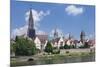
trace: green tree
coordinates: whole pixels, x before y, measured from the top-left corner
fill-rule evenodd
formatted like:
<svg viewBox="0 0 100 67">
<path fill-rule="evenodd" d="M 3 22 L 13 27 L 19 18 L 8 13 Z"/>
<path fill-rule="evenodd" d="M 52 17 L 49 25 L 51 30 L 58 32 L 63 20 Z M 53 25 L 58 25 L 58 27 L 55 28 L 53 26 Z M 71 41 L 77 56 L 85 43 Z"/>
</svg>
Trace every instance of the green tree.
<svg viewBox="0 0 100 67">
<path fill-rule="evenodd" d="M 15 55 L 19 56 L 19 55 L 23 56 L 34 55 L 36 52 L 36 48 L 35 43 L 27 38 L 19 37 L 17 36 L 15 39 L 14 49 L 15 53 Z"/>
<path fill-rule="evenodd" d="M 60 46 L 60 49 L 64 49 L 64 46 Z"/>
<path fill-rule="evenodd" d="M 53 49 L 53 48 L 50 42 L 48 40 L 46 47 L 45 48 L 45 52 L 49 53 L 47 54 L 52 53 Z"/>
<path fill-rule="evenodd" d="M 13 52 L 14 54 L 16 50 L 16 46 L 14 42 L 13 44 L 12 41 L 10 47 L 10 51 L 11 55 Z"/>
<path fill-rule="evenodd" d="M 69 47 L 66 43 L 64 46 L 64 49 L 70 49 L 70 45 Z"/>
<path fill-rule="evenodd" d="M 15 38 L 15 42 L 16 42 L 20 39 L 19 38 L 17 35 Z"/>
<path fill-rule="evenodd" d="M 72 49 L 76 47 L 74 45 L 70 45 L 71 50 Z"/>
</svg>

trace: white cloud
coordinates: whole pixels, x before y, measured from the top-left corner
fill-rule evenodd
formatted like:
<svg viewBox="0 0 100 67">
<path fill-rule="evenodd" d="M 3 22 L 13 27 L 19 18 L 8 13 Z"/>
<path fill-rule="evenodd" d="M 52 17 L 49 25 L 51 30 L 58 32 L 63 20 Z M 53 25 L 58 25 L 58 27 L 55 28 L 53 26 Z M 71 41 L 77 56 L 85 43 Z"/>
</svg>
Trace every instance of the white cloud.
<svg viewBox="0 0 100 67">
<path fill-rule="evenodd" d="M 70 5 L 66 7 L 65 10 L 66 11 L 68 15 L 72 15 L 75 16 L 83 13 L 83 7 L 78 7 L 74 5 Z"/>
<path fill-rule="evenodd" d="M 64 36 L 63 35 L 62 30 L 61 30 L 57 28 L 56 30 L 58 33 L 58 37 Z M 50 37 L 54 37 L 54 35 L 55 29 L 53 29 L 50 33 Z"/>
<path fill-rule="evenodd" d="M 39 21 L 40 21 L 46 16 L 50 14 L 50 11 L 49 10 L 45 11 L 45 12 L 41 10 L 42 11 L 37 11 L 33 9 L 32 8 L 33 19 L 34 17 L 35 28 L 36 30 L 39 26 Z M 28 22 L 30 11 L 27 11 L 25 17 L 26 22 L 28 23 Z"/>
<path fill-rule="evenodd" d="M 35 29 L 36 29 L 38 34 L 44 34 L 42 30 L 41 32 L 40 29 L 38 32 L 39 23 L 45 16 L 46 16 L 50 14 L 50 11 L 45 11 L 47 12 L 41 11 L 37 11 L 33 9 L 32 8 L 33 19 L 34 17 Z M 27 11 L 25 15 L 25 19 L 27 23 L 27 24 L 19 28 L 13 29 L 11 34 L 11 38 L 13 38 L 17 35 L 18 36 L 24 35 L 25 34 L 26 35 L 28 27 L 28 21 L 29 15 L 29 11 Z"/>
<path fill-rule="evenodd" d="M 23 26 L 19 28 L 14 29 L 11 34 L 11 38 L 15 38 L 16 34 L 17 36 L 26 35 L 28 27 L 26 24 L 25 26 Z"/>
</svg>

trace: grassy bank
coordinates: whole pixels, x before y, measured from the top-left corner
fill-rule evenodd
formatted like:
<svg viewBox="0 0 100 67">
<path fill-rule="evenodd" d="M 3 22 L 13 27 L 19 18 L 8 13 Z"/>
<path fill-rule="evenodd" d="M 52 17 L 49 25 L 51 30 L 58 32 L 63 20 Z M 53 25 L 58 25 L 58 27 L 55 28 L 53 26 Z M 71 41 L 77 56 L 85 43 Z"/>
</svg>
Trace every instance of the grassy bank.
<svg viewBox="0 0 100 67">
<path fill-rule="evenodd" d="M 11 58 L 11 66 L 19 66 L 22 65 L 23 66 L 23 65 L 38 65 L 38 64 L 49 64 L 50 63 L 50 64 L 53 64 L 53 63 L 55 64 L 55 63 L 67 63 L 65 62 L 67 60 L 67 61 L 72 59 L 72 61 L 69 61 L 71 63 L 74 61 L 74 62 L 77 62 L 77 61 L 75 61 L 75 60 L 80 59 L 79 62 L 82 62 L 80 61 L 81 59 L 80 58 L 84 58 L 83 60 L 86 58 L 86 59 L 92 56 L 95 56 L 95 53 L 93 52 L 91 54 L 90 52 L 80 52 L 80 53 L 75 53 L 73 52 L 73 53 L 66 53 L 66 54 L 37 55 L 37 56 L 31 56 L 38 59 L 34 59 L 35 60 L 30 62 L 29 61 L 16 61 L 16 60 L 12 60 L 12 58 Z M 18 58 L 14 58 L 14 59 L 18 59 Z M 74 59 L 76 59 L 74 60 Z"/>
<path fill-rule="evenodd" d="M 57 54 L 45 55 L 41 55 L 37 56 L 38 58 L 45 59 L 51 59 L 49 58 L 56 59 L 64 58 L 67 57 L 65 58 L 77 57 L 81 57 L 94 55 L 96 54 L 93 52 L 92 53 L 88 52 L 82 52 L 78 53 L 80 52 L 74 53 L 75 52 L 71 53 L 61 54 Z"/>
</svg>

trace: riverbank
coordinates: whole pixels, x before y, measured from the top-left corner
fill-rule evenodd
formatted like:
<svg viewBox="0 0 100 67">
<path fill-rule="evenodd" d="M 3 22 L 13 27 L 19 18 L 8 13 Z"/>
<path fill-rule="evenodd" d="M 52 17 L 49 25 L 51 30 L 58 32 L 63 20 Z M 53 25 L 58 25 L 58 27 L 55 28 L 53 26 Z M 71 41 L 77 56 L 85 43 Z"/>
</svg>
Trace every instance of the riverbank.
<svg viewBox="0 0 100 67">
<path fill-rule="evenodd" d="M 30 65 L 38 65 L 49 64 L 53 64 L 66 63 L 70 63 L 83 62 L 88 62 L 95 61 L 95 52 L 70 52 L 62 54 L 57 54 L 43 55 L 27 56 L 21 56 L 23 57 L 19 56 L 21 57 L 11 58 L 11 66 L 17 66 Z M 29 59 L 31 58 L 34 60 L 32 61 L 28 61 L 28 59 Z"/>
</svg>

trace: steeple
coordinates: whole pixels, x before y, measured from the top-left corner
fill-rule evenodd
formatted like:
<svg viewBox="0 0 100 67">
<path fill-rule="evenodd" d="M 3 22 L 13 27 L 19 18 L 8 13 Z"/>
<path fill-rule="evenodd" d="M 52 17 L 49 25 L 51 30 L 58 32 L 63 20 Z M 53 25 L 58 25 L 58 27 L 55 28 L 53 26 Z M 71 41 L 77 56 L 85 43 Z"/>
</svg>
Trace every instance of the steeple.
<svg viewBox="0 0 100 67">
<path fill-rule="evenodd" d="M 58 36 L 57 28 L 55 28 L 54 33 L 54 37 L 55 39 L 59 37 Z"/>
<path fill-rule="evenodd" d="M 27 36 L 32 39 L 35 39 L 36 36 L 34 26 L 34 20 L 32 12 L 32 9 L 30 9 L 29 20 L 28 21 L 28 25 Z"/>
<path fill-rule="evenodd" d="M 32 9 L 30 9 L 29 20 L 28 27 L 29 29 L 33 29 L 34 27 L 34 21 L 32 11 Z"/>
<path fill-rule="evenodd" d="M 70 32 L 69 35 L 68 39 L 70 40 L 72 38 Z"/>
</svg>

